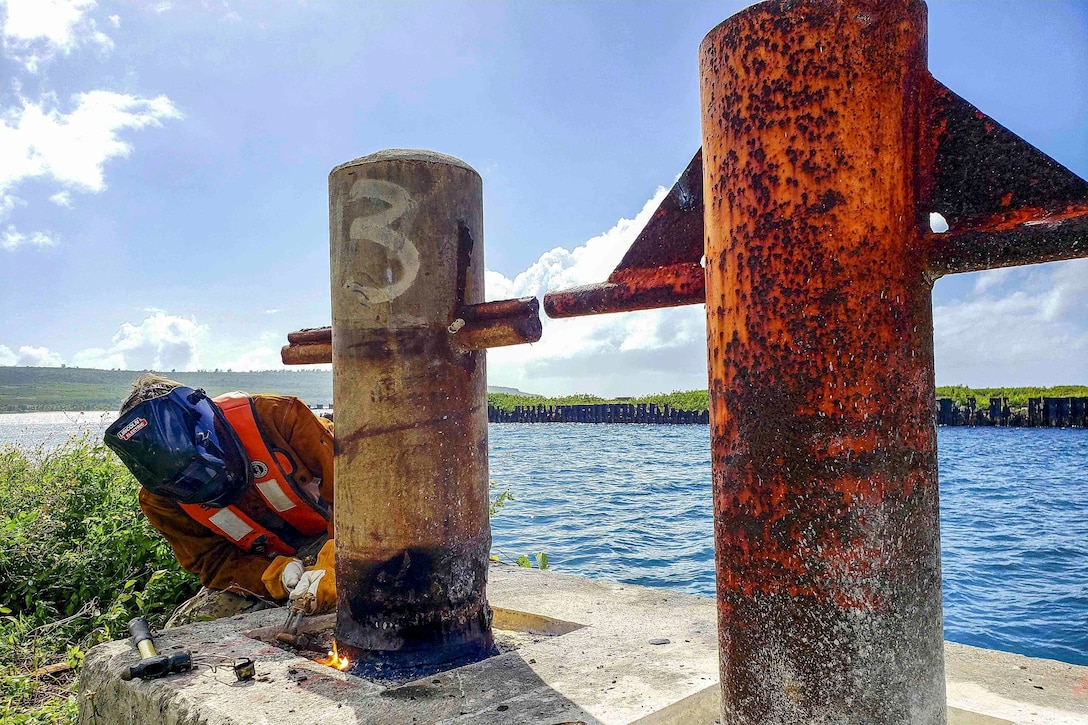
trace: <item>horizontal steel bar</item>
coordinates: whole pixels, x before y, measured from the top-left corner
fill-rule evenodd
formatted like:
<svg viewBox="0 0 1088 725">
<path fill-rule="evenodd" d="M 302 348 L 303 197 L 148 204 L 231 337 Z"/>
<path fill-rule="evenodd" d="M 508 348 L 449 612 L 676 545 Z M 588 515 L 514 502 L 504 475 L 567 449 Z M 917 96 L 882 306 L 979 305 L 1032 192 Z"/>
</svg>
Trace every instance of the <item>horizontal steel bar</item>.
<svg viewBox="0 0 1088 725">
<path fill-rule="evenodd" d="M 648 269 L 634 269 L 614 272 L 607 282 L 583 286 L 546 294 L 544 300 L 545 313 L 552 318 L 561 318 L 697 304 L 705 302 L 705 272 L 699 264 L 682 263 L 664 267 Z"/>
<path fill-rule="evenodd" d="M 1018 214 L 993 219 L 989 222 L 962 229 L 927 236 L 931 245 L 928 256 L 927 271 L 934 278 L 947 274 L 978 271 L 996 268 L 1088 257 L 1088 205 L 1068 208 L 1062 212 L 1049 214 L 1043 213 L 1033 214 L 1028 210 L 1019 210 Z"/>
<path fill-rule="evenodd" d="M 301 342 L 289 344 L 281 348 L 281 360 L 284 365 L 297 365 L 331 363 L 332 359 L 332 345 L 331 340 L 327 342 Z"/>
</svg>

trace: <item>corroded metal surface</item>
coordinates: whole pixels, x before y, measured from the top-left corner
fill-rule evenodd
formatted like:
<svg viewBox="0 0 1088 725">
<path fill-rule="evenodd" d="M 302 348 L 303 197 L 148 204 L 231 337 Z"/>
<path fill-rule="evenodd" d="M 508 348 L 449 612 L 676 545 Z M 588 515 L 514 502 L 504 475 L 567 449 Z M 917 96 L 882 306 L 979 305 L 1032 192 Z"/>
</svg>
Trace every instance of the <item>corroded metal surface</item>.
<svg viewBox="0 0 1088 725">
<path fill-rule="evenodd" d="M 338 598 L 337 643 L 352 660 L 380 658 L 384 662 L 441 661 L 486 653 L 492 645 L 485 591 L 489 547 L 485 352 L 457 350 L 448 329 L 454 312 L 483 300 L 482 183 L 475 171 L 458 160 L 427 152 L 395 151 L 376 154 L 336 168 L 330 176 L 330 216 L 336 489 L 335 512 Z"/>
<path fill-rule="evenodd" d="M 1088 183 L 996 122 L 933 78 L 928 77 L 928 131 L 924 145 L 923 206 L 941 214 L 949 224 L 949 232 L 931 235 L 928 268 L 934 278 L 945 274 L 1075 258 L 1088 255 Z"/>
<path fill-rule="evenodd" d="M 931 196 L 925 203 L 945 217 L 951 229 L 970 227 L 979 230 L 1000 226 L 999 219 L 1020 210 L 1020 223 L 1027 220 L 1025 210 L 1036 210 L 1030 215 L 1039 218 L 1059 212 L 1074 203 L 1088 208 L 1088 183 L 1045 154 L 1023 140 L 936 80 L 929 76 L 926 90 L 928 97 L 928 137 L 933 148 Z"/>
<path fill-rule="evenodd" d="M 536 342 L 541 338 L 542 326 L 539 315 L 539 301 L 534 296 L 468 305 L 454 311 L 447 329 L 454 347 L 466 351 Z M 280 349 L 282 362 L 287 365 L 332 363 L 332 326 L 309 328 L 287 334 L 289 344 Z"/>
<path fill-rule="evenodd" d="M 545 310 L 550 317 L 557 318 L 703 303 L 705 297 L 704 274 L 702 267 L 704 221 L 703 217 L 702 152 L 698 150 L 686 168 L 606 282 L 545 294 Z"/>
<path fill-rule="evenodd" d="M 922 235 L 917 220 L 914 150 L 921 115 L 918 101 L 925 76 L 925 8 L 915 0 L 882 2 L 769 2 L 747 9 L 710 32 L 700 48 L 706 228 L 707 311 L 723 723 L 940 723 L 945 718 L 931 309 Z"/>
</svg>

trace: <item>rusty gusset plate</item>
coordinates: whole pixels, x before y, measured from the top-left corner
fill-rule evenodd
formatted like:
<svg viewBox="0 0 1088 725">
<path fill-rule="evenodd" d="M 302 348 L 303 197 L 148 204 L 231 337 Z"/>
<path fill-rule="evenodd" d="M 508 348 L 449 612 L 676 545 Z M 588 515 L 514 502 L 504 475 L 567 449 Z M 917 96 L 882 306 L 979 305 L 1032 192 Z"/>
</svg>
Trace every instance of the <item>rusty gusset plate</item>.
<svg viewBox="0 0 1088 725">
<path fill-rule="evenodd" d="M 568 317 L 704 303 L 705 297 L 705 277 L 701 262 L 704 246 L 703 192 L 702 185 L 702 154 L 700 149 L 695 155 L 618 265 L 605 282 L 549 293 L 544 296 L 545 311 L 552 318 Z"/>
<path fill-rule="evenodd" d="M 949 226 L 948 232 L 931 235 L 927 267 L 933 276 L 1088 256 L 1088 183 L 1081 178 L 998 123 L 930 76 L 928 89 L 929 137 L 922 158 L 928 167 L 922 177 L 928 181 L 923 204 L 944 217 Z"/>
</svg>

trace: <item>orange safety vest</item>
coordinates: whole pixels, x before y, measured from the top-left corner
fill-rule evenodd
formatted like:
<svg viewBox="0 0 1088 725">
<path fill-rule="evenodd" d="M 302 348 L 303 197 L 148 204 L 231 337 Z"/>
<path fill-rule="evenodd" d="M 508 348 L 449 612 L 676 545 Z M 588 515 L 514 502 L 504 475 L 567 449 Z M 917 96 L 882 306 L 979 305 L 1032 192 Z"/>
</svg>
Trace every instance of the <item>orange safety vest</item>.
<svg viewBox="0 0 1088 725">
<path fill-rule="evenodd" d="M 328 514 L 300 489 L 293 476 L 297 469 L 289 455 L 283 451 L 272 447 L 259 431 L 250 396 L 239 391 L 215 397 L 212 401 L 220 409 L 238 437 L 250 461 L 254 487 L 266 505 L 295 530 L 306 536 L 316 536 L 327 532 Z M 234 505 L 220 508 L 201 504 L 179 504 L 184 511 L 206 527 L 230 540 L 246 552 L 290 556 L 296 551 L 274 533 L 255 521 Z"/>
</svg>

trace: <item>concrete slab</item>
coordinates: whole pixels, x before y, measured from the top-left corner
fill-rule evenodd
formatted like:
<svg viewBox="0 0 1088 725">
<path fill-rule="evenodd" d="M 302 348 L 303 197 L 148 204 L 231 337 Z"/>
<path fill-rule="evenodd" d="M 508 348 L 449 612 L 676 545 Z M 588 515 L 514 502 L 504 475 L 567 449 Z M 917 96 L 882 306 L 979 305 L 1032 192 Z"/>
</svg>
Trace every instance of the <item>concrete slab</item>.
<svg viewBox="0 0 1088 725">
<path fill-rule="evenodd" d="M 659 590 L 499 565 L 491 567 L 488 591 L 498 629 L 545 635 L 521 637 L 516 649 L 484 661 L 397 686 L 382 686 L 323 666 L 246 635 L 280 626 L 285 616 L 280 609 L 170 630 L 155 637 L 160 651 L 190 650 L 200 665 L 194 672 L 153 681 L 122 682 L 117 673 L 138 658 L 128 641 L 105 643 L 88 652 L 80 682 L 80 711 L 82 724 L 163 723 L 170 725 L 219 725 L 339 723 L 442 723 L 452 725 L 543 723 L 708 725 L 719 721 L 715 601 Z M 955 725 L 997 725 L 1003 723 L 1088 723 L 1088 668 L 947 644 L 949 722 Z M 257 661 L 257 680 L 236 683 L 227 661 L 246 656 Z M 329 626 L 330 619 L 310 625 Z"/>
<path fill-rule="evenodd" d="M 160 653 L 189 649 L 201 665 L 194 672 L 151 681 L 121 682 L 117 674 L 138 657 L 127 641 L 105 643 L 88 652 L 80 682 L 81 723 L 154 723 L 206 725 L 350 723 L 580 723 L 593 724 L 714 723 L 718 710 L 715 608 L 712 600 L 643 588 L 500 565 L 491 568 L 488 592 L 499 628 L 555 635 L 527 640 L 517 650 L 400 686 L 384 687 L 328 668 L 245 635 L 245 631 L 278 626 L 284 621 L 283 611 L 273 610 L 170 630 L 155 636 Z M 228 665 L 212 671 L 208 665 L 247 656 L 257 661 L 257 680 L 237 683 Z"/>
</svg>

